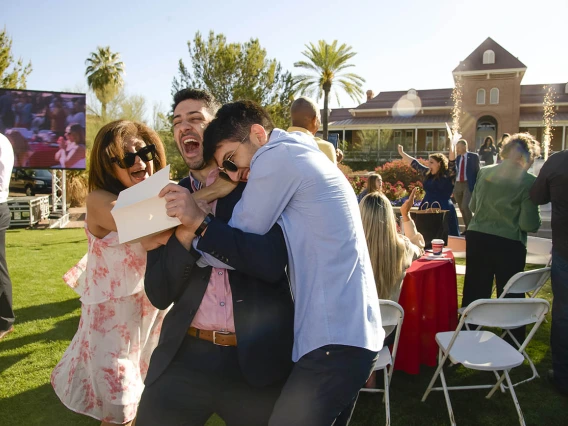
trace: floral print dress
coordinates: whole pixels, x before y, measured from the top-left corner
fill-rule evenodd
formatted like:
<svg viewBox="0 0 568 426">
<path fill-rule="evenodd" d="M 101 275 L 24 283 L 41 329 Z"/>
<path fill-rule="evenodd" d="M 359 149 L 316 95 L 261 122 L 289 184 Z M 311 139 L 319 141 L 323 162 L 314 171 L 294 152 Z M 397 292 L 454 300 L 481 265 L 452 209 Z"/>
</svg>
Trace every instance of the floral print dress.
<svg viewBox="0 0 568 426">
<path fill-rule="evenodd" d="M 95 237 L 86 230 L 89 246 L 87 255 L 63 277 L 66 283 L 81 296 L 81 316 L 78 330 L 62 358 L 53 371 L 51 377 L 52 386 L 64 405 L 73 411 L 110 423 L 125 424 L 135 419 L 139 399 L 144 387 L 143 383 L 153 350 L 157 345 L 163 319 L 167 311 L 160 311 L 152 306 L 144 291 L 144 276 L 146 264 L 146 253 L 140 244 L 119 244 L 117 232 L 112 232 L 102 239 Z"/>
</svg>

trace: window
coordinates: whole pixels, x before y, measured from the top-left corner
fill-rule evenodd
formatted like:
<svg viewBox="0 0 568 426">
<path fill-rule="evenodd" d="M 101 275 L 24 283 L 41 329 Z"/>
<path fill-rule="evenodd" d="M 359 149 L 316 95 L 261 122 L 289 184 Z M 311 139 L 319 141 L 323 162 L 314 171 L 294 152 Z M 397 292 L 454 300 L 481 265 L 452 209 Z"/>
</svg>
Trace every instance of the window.
<svg viewBox="0 0 568 426">
<path fill-rule="evenodd" d="M 405 134 L 405 150 L 412 151 L 414 151 L 413 131 L 406 131 Z"/>
<path fill-rule="evenodd" d="M 490 50 L 486 50 L 483 55 L 483 64 L 494 64 L 495 62 L 495 55 L 494 51 Z"/>
<path fill-rule="evenodd" d="M 446 131 L 444 130 L 440 130 L 438 131 L 437 150 L 440 151 L 444 151 L 446 148 Z"/>
<path fill-rule="evenodd" d="M 426 143 L 425 143 L 427 152 L 428 151 L 432 151 L 433 149 L 433 133 L 435 133 L 431 130 L 427 130 L 426 133 Z"/>
<path fill-rule="evenodd" d="M 485 93 L 486 95 L 485 89 L 478 89 L 477 94 L 477 98 L 476 103 L 479 105 L 484 105 L 485 103 Z"/>
<path fill-rule="evenodd" d="M 402 143 L 402 132 L 400 131 L 394 131 L 394 138 L 395 148 Z"/>
<path fill-rule="evenodd" d="M 527 128 L 526 132 L 533 136 L 536 139 L 538 135 L 538 128 Z"/>
<path fill-rule="evenodd" d="M 499 89 L 497 88 L 492 88 L 490 91 L 490 104 L 499 104 Z"/>
</svg>

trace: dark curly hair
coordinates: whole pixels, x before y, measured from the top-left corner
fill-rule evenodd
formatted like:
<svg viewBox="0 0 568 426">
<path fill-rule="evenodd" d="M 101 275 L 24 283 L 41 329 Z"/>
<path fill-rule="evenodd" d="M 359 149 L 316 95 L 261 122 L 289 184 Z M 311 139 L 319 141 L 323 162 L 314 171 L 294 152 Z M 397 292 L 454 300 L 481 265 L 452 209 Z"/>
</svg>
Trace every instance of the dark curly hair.
<svg viewBox="0 0 568 426">
<path fill-rule="evenodd" d="M 179 103 L 189 99 L 193 100 L 202 101 L 204 102 L 205 106 L 211 115 L 214 116 L 220 107 L 220 104 L 210 92 L 200 89 L 186 88 L 177 92 L 174 96 L 174 100 L 172 106 L 172 114 L 175 109 Z"/>
<path fill-rule="evenodd" d="M 249 134 L 251 126 L 255 124 L 262 125 L 268 133 L 275 128 L 270 116 L 266 110 L 256 103 L 251 101 L 237 101 L 237 102 L 226 104 L 219 109 L 215 117 L 207 127 L 204 133 L 203 148 L 203 156 L 206 163 L 211 160 L 220 142 L 225 140 L 238 141 L 242 141 Z"/>
<path fill-rule="evenodd" d="M 440 168 L 438 172 L 436 174 L 432 174 L 431 170 L 430 169 L 427 173 L 427 178 L 436 178 L 444 176 L 448 173 L 448 159 L 444 154 L 440 153 L 436 153 L 429 155 L 429 158 L 433 159 L 440 164 Z"/>
</svg>

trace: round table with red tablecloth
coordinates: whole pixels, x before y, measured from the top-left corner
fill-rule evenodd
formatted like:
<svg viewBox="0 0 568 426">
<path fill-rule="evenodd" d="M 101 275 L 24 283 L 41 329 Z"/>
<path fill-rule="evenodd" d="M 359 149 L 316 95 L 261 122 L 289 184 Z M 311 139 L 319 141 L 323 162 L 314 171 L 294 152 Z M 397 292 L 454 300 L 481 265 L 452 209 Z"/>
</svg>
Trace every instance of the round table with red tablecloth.
<svg viewBox="0 0 568 426">
<path fill-rule="evenodd" d="M 437 366 L 438 347 L 435 338 L 436 333 L 446 331 L 454 331 L 457 325 L 457 286 L 455 264 L 454 258 L 450 250 L 445 250 L 444 256 L 452 260 L 429 260 L 421 258 L 413 262 L 406 275 L 398 303 L 404 308 L 404 319 L 401 331 L 395 365 L 395 369 L 404 371 L 410 374 L 418 374 L 422 363 L 428 366 Z"/>
</svg>

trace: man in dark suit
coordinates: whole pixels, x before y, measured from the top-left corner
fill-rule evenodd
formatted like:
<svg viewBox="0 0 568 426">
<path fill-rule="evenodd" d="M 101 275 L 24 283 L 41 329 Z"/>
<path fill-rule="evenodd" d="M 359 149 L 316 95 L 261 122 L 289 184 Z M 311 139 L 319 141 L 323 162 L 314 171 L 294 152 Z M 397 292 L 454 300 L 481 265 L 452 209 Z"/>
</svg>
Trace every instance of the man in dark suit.
<svg viewBox="0 0 568 426">
<path fill-rule="evenodd" d="M 456 180 L 454 188 L 454 196 L 458 204 L 467 230 L 472 217 L 472 213 L 469 207 L 469 205 L 480 167 L 479 156 L 475 153 L 468 151 L 468 144 L 466 140 L 462 139 L 456 143 L 456 152 L 457 156 L 456 161 Z"/>
<path fill-rule="evenodd" d="M 173 304 L 163 323 L 159 343 L 152 356 L 137 417 L 137 426 L 166 425 L 203 425 L 213 413 L 217 413 L 229 425 L 255 426 L 267 424 L 275 402 L 292 367 L 291 356 L 293 340 L 293 303 L 285 269 L 288 257 L 283 232 L 277 224 L 264 236 L 249 234 L 230 228 L 227 224 L 245 186 L 242 182 L 234 190 L 212 204 L 216 216 L 208 215 L 202 226 L 194 231 L 179 225 L 166 244 L 148 252 L 145 288 L 148 297 L 154 306 L 164 309 Z M 213 117 L 218 106 L 211 95 L 204 91 L 185 89 L 175 94 L 173 124 L 175 141 L 181 154 L 192 173 L 180 182 L 179 190 L 192 192 L 196 198 L 212 199 L 224 192 L 219 184 L 211 185 L 218 174 L 216 164 L 204 164 L 202 146 L 204 129 Z M 199 254 L 192 246 L 184 243 L 188 234 L 201 235 L 200 245 L 212 254 L 222 250 L 224 262 L 234 267 L 232 271 L 203 265 Z"/>
</svg>

